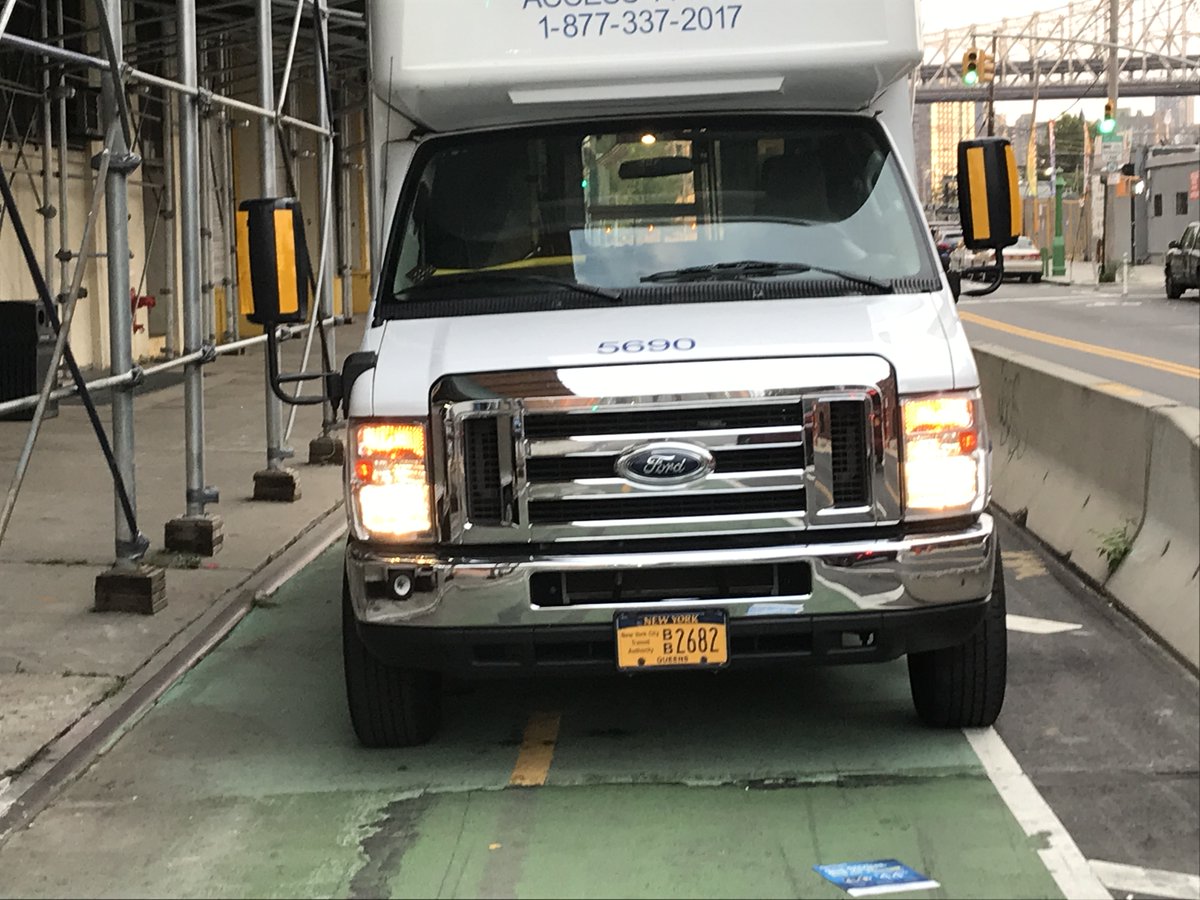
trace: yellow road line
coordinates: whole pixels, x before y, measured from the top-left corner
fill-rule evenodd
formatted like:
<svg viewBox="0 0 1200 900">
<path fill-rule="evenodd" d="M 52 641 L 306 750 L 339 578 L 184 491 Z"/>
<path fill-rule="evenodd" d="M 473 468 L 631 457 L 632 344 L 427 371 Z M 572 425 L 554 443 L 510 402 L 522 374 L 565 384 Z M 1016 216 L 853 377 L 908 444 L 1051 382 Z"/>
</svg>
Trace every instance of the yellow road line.
<svg viewBox="0 0 1200 900">
<path fill-rule="evenodd" d="M 524 732 L 522 744 L 508 784 L 515 786 L 540 786 L 545 783 L 552 761 L 559 729 L 561 716 L 557 713 L 536 712 L 531 715 Z"/>
<path fill-rule="evenodd" d="M 1149 368 L 1194 379 L 1200 378 L 1200 368 L 1075 340 L 1020 327 L 965 311 L 960 311 L 959 316 L 964 321 L 1036 341 Z"/>
</svg>

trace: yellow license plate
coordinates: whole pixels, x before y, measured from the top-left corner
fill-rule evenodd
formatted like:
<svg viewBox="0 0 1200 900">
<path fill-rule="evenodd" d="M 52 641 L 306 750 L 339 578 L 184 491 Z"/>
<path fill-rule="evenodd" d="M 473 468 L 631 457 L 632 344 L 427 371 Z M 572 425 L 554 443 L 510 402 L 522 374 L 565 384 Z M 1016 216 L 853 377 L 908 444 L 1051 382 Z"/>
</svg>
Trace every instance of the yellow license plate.
<svg viewBox="0 0 1200 900">
<path fill-rule="evenodd" d="M 617 661 L 619 669 L 628 670 L 659 668 L 705 668 L 725 665 L 728 661 L 727 620 L 725 610 L 619 613 L 616 619 Z"/>
</svg>

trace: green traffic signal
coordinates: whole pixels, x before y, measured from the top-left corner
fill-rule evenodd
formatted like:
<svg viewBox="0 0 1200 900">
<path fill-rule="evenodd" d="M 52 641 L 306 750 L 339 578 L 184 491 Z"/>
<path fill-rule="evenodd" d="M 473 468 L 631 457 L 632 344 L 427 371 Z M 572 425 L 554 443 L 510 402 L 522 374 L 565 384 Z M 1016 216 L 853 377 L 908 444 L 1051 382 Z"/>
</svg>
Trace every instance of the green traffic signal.
<svg viewBox="0 0 1200 900">
<path fill-rule="evenodd" d="M 1097 130 L 1102 134 L 1110 134 L 1114 132 L 1116 127 L 1116 122 L 1115 118 L 1105 118 L 1100 120 L 1097 126 Z"/>
<path fill-rule="evenodd" d="M 975 86 L 979 80 L 978 72 L 974 69 L 970 69 L 962 75 L 962 79 L 963 83 L 968 86 Z"/>
</svg>

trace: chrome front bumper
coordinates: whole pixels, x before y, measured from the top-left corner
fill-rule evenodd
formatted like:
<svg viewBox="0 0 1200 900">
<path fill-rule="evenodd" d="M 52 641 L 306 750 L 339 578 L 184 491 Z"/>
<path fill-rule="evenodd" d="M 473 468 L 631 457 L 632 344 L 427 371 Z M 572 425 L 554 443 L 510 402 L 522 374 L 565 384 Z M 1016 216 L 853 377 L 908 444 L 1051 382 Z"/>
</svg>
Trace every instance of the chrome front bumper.
<svg viewBox="0 0 1200 900">
<path fill-rule="evenodd" d="M 469 556 L 446 558 L 418 554 L 392 553 L 372 545 L 351 541 L 346 548 L 346 570 L 354 611 L 359 622 L 371 626 L 405 626 L 425 629 L 572 626 L 611 624 L 617 610 L 715 607 L 727 610 L 730 620 L 843 615 L 856 612 L 927 611 L 989 597 L 997 554 L 993 519 L 985 514 L 971 525 L 953 533 L 912 533 L 900 538 L 788 545 L 760 548 L 630 552 L 492 559 Z M 534 573 L 733 565 L 740 563 L 810 563 L 812 591 L 800 596 L 674 600 L 540 607 L 531 602 L 530 580 Z M 416 588 L 403 602 L 387 596 L 387 586 L 396 570 L 416 572 Z"/>
</svg>

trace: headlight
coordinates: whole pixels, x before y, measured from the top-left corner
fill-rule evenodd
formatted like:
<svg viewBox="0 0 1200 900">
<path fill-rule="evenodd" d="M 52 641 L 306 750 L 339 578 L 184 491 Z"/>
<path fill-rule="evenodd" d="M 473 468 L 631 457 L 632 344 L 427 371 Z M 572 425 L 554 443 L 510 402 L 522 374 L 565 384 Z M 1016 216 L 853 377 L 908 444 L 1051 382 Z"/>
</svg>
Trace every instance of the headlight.
<svg viewBox="0 0 1200 900">
<path fill-rule="evenodd" d="M 905 444 L 904 473 L 906 518 L 918 519 L 980 512 L 987 503 L 988 477 L 987 437 L 982 405 L 977 391 L 903 399 L 902 406 Z"/>
<path fill-rule="evenodd" d="M 432 528 L 426 452 L 426 425 L 422 422 L 375 422 L 352 424 L 350 431 L 351 443 L 348 491 L 356 532 L 365 537 L 393 541 L 428 536 Z"/>
</svg>

